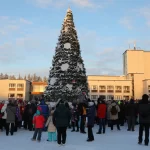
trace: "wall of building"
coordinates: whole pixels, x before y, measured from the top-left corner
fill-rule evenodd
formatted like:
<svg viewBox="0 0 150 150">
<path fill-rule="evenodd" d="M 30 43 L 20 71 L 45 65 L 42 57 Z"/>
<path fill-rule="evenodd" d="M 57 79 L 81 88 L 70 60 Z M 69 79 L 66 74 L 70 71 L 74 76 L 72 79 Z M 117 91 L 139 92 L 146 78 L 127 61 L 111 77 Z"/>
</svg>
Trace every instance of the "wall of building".
<svg viewBox="0 0 150 150">
<path fill-rule="evenodd" d="M 132 84 L 131 80 L 127 80 L 125 76 L 88 76 L 88 80 L 89 90 L 90 91 L 89 94 L 91 99 L 95 99 L 95 100 L 100 96 L 105 96 L 106 101 L 107 100 L 111 98 L 113 96 L 116 100 L 120 100 L 127 99 L 131 98 L 132 94 Z M 127 90 L 125 90 L 126 86 L 130 88 Z M 105 89 L 102 88 L 105 87 Z M 120 89 L 121 87 L 121 91 Z"/>
<path fill-rule="evenodd" d="M 150 79 L 148 80 L 144 80 L 143 83 L 143 94 L 148 94 L 150 97 Z"/>
<path fill-rule="evenodd" d="M 150 79 L 150 52 L 144 52 L 144 78 L 146 79 Z"/>
<path fill-rule="evenodd" d="M 28 100 L 30 92 L 29 94 L 29 92 L 30 88 L 28 88 L 30 84 L 30 82 L 25 80 L 15 80 L 3 79 L 5 80 L 0 80 L 0 100 L 7 100 L 12 97 L 9 96 L 14 94 L 15 96 L 14 95 L 13 99 L 17 99 L 17 98 L 25 100 L 25 99 Z M 15 85 L 14 87 L 9 85 L 13 84 Z M 21 86 L 21 87 L 19 86 L 20 84 Z M 20 97 L 21 96 L 23 97 Z"/>
<path fill-rule="evenodd" d="M 127 58 L 127 74 L 132 73 L 144 73 L 144 51 L 142 50 L 128 50 L 127 52 L 126 50 L 127 56 L 126 56 Z"/>
<path fill-rule="evenodd" d="M 134 74 L 134 98 L 137 99 L 141 99 L 141 98 L 143 94 L 143 86 L 144 74 Z"/>
<path fill-rule="evenodd" d="M 7 81 L 6 83 L 6 80 L 0 80 L 0 100 L 8 100 L 8 89 L 9 85 Z"/>
</svg>

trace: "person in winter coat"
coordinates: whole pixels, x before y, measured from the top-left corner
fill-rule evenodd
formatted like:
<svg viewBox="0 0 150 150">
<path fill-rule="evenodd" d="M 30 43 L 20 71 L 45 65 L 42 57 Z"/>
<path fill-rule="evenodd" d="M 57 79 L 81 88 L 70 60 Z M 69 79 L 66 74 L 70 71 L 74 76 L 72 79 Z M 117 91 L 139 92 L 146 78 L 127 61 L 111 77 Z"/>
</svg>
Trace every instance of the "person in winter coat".
<svg viewBox="0 0 150 150">
<path fill-rule="evenodd" d="M 97 134 L 101 134 L 102 133 L 102 129 L 103 129 L 103 133 L 105 133 L 105 122 L 107 110 L 107 107 L 104 101 L 105 100 L 101 100 L 98 105 L 97 111 L 97 115 L 99 122 L 99 132 L 98 130 Z"/>
<path fill-rule="evenodd" d="M 5 101 L 3 106 L 1 110 L 1 113 L 3 113 L 2 120 L 2 128 L 5 128 L 6 130 L 6 126 L 7 112 L 6 111 L 8 103 L 10 102 L 6 101 Z"/>
<path fill-rule="evenodd" d="M 116 124 L 117 124 L 117 129 L 120 130 L 120 127 L 118 118 L 118 114 L 120 111 L 120 109 L 117 103 L 113 100 L 111 104 L 108 108 L 109 116 L 110 114 L 111 126 L 111 130 L 113 130 L 113 125 Z"/>
<path fill-rule="evenodd" d="M 126 109 L 126 118 L 127 116 L 128 129 L 126 130 L 130 131 L 132 131 L 130 130 L 134 131 L 135 124 L 137 112 L 137 106 L 134 102 L 134 99 L 131 99 L 129 104 L 127 104 Z"/>
<path fill-rule="evenodd" d="M 119 103 L 120 111 L 118 115 L 119 115 L 119 124 L 122 126 L 124 126 L 125 120 L 125 109 L 124 102 L 123 101 L 119 101 Z"/>
<path fill-rule="evenodd" d="M 48 117 L 47 121 L 45 125 L 47 127 L 48 125 L 48 137 L 47 141 L 56 141 L 57 140 L 56 137 L 56 128 L 53 123 L 53 116 L 54 110 L 52 110 L 49 117 Z"/>
<path fill-rule="evenodd" d="M 60 101 L 59 105 L 54 112 L 53 117 L 53 124 L 56 126 L 57 130 L 57 141 L 58 145 L 62 145 L 61 144 L 65 145 L 66 141 L 66 131 L 70 121 L 71 117 L 71 113 L 68 108 L 67 109 L 63 101 Z"/>
<path fill-rule="evenodd" d="M 80 117 L 80 133 L 81 133 L 85 134 L 86 132 L 85 133 L 85 128 L 86 114 L 87 114 L 86 109 L 86 104 L 84 103 L 80 103 L 78 109 Z"/>
<path fill-rule="evenodd" d="M 88 137 L 87 142 L 89 142 L 94 141 L 94 137 L 92 129 L 94 127 L 95 119 L 95 111 L 96 109 L 93 102 L 88 102 L 88 106 L 87 117 L 87 122 L 86 120 L 87 124 L 88 132 Z"/>
<path fill-rule="evenodd" d="M 2 108 L 4 105 L 1 101 L 0 106 L 0 128 L 1 132 L 3 129 L 3 125 L 2 118 L 4 114 L 4 113 L 1 112 Z"/>
<path fill-rule="evenodd" d="M 143 137 L 143 132 L 145 129 L 145 141 L 144 141 L 146 146 L 148 146 L 149 142 L 149 133 L 150 117 L 150 104 L 148 104 L 148 97 L 150 97 L 146 94 L 145 93 L 142 97 L 142 100 L 138 107 L 139 117 L 139 139 L 138 144 L 142 144 L 143 139 L 142 135 Z"/>
<path fill-rule="evenodd" d="M 47 120 L 47 119 L 49 115 L 49 108 L 47 104 L 45 102 L 43 94 L 41 100 L 41 101 L 39 105 L 41 108 L 42 109 L 42 113 L 46 120 Z"/>
<path fill-rule="evenodd" d="M 71 111 L 72 115 L 71 120 L 72 126 L 73 128 L 71 132 L 74 132 L 75 130 L 75 125 L 77 128 L 76 132 L 79 132 L 79 123 L 78 125 L 79 117 L 77 107 L 77 105 L 75 104 L 73 104 L 73 107 Z"/>
<path fill-rule="evenodd" d="M 35 116 L 33 118 L 33 125 L 35 129 L 34 134 L 32 140 L 32 141 L 36 141 L 36 137 L 39 143 L 41 140 L 42 131 L 44 126 L 45 120 L 44 116 L 41 114 L 40 109 L 38 109 Z"/>
<path fill-rule="evenodd" d="M 6 110 L 7 114 L 6 123 L 6 134 L 8 137 L 9 134 L 9 130 L 12 136 L 14 132 L 15 123 L 16 113 L 16 107 L 13 102 L 9 102 L 9 103 Z"/>
<path fill-rule="evenodd" d="M 36 103 L 32 103 L 28 105 L 27 112 L 27 123 L 29 131 L 32 131 L 33 130 L 33 126 L 32 123 L 34 114 L 36 113 L 37 107 L 35 104 Z"/>
</svg>

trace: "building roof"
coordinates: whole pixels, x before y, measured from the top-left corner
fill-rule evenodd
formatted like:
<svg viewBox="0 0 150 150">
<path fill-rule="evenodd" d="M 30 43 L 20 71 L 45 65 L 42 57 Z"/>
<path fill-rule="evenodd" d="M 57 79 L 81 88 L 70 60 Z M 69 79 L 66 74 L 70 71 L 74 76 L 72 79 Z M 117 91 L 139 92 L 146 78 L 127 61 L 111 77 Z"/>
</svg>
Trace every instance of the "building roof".
<svg viewBox="0 0 150 150">
<path fill-rule="evenodd" d="M 139 51 L 150 52 L 150 51 L 146 51 L 141 49 L 134 49 L 136 50 L 132 49 L 128 49 L 126 50 L 125 50 L 123 54 L 124 54 L 128 51 Z"/>
<path fill-rule="evenodd" d="M 48 85 L 48 83 L 46 82 L 32 82 L 32 85 Z"/>
<path fill-rule="evenodd" d="M 32 81 L 21 79 L 0 79 L 0 81 L 3 80 L 8 80 L 13 81 L 11 80 L 16 81 L 25 81 L 30 82 Z"/>
</svg>

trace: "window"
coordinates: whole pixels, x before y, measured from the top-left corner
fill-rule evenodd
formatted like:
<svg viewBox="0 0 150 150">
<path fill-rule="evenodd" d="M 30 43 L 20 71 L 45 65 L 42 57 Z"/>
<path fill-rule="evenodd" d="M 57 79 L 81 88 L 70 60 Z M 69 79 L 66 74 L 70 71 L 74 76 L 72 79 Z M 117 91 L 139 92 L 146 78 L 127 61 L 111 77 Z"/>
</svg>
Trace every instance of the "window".
<svg viewBox="0 0 150 150">
<path fill-rule="evenodd" d="M 24 84 L 17 84 L 17 88 L 24 88 Z"/>
<path fill-rule="evenodd" d="M 100 90 L 106 90 L 106 86 L 99 86 Z"/>
<path fill-rule="evenodd" d="M 102 85 L 100 86 L 99 87 L 99 92 L 101 93 L 105 93 L 106 91 L 106 86 Z"/>
<path fill-rule="evenodd" d="M 33 92 L 40 92 L 40 86 L 38 85 L 33 85 Z"/>
<path fill-rule="evenodd" d="M 148 85 L 148 91 L 150 94 L 150 85 Z"/>
<path fill-rule="evenodd" d="M 38 92 L 44 92 L 45 90 L 45 86 L 44 85 L 40 85 L 40 91 Z"/>
<path fill-rule="evenodd" d="M 125 100 L 129 100 L 129 96 L 123 96 L 124 101 Z"/>
<path fill-rule="evenodd" d="M 97 86 L 95 85 L 93 85 L 92 88 L 92 90 L 97 90 Z"/>
<path fill-rule="evenodd" d="M 94 100 L 98 98 L 98 95 L 91 95 L 91 100 Z"/>
<path fill-rule="evenodd" d="M 107 86 L 108 91 L 109 90 L 113 90 L 114 88 L 114 86 Z"/>
<path fill-rule="evenodd" d="M 15 94 L 11 93 L 9 95 L 8 93 L 8 98 L 15 98 Z"/>
<path fill-rule="evenodd" d="M 16 86 L 16 84 L 14 83 L 10 83 L 9 86 L 9 88 L 15 88 Z"/>
<path fill-rule="evenodd" d="M 122 100 L 122 96 L 121 95 L 117 95 L 116 97 L 115 95 L 115 100 Z"/>
<path fill-rule="evenodd" d="M 17 98 L 22 98 L 23 96 L 23 94 L 17 94 Z"/>
<path fill-rule="evenodd" d="M 117 93 L 121 93 L 122 91 L 122 86 L 115 86 L 115 92 Z"/>
<path fill-rule="evenodd" d="M 114 86 L 107 86 L 107 92 L 109 93 L 113 93 L 114 91 Z"/>
<path fill-rule="evenodd" d="M 130 86 L 124 86 L 124 93 L 130 93 Z"/>
<path fill-rule="evenodd" d="M 112 100 L 110 99 L 115 96 L 111 95 L 107 95 L 107 100 Z"/>
<path fill-rule="evenodd" d="M 92 88 L 91 92 L 97 92 L 98 87 L 95 85 L 93 85 Z"/>
<path fill-rule="evenodd" d="M 103 95 L 98 96 L 103 99 L 106 99 L 106 97 L 107 96 Z"/>
</svg>

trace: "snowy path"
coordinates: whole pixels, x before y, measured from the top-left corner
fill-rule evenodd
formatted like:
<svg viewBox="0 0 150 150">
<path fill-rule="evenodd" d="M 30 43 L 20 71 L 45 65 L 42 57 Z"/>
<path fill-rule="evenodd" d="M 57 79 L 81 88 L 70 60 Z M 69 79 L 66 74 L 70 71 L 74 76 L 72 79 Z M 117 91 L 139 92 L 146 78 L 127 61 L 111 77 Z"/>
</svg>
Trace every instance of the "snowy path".
<svg viewBox="0 0 150 150">
<path fill-rule="evenodd" d="M 90 143 L 86 142 L 87 136 L 86 134 L 75 133 L 71 133 L 69 128 L 68 132 L 68 136 L 66 146 L 57 147 L 59 146 L 54 142 L 47 142 L 47 134 L 45 131 L 42 135 L 42 139 L 41 143 L 33 142 L 32 143 L 31 138 L 33 134 L 33 132 L 25 131 L 22 129 L 16 133 L 15 134 L 14 136 L 10 136 L 6 137 L 4 132 L 0 132 L 0 141 L 1 143 L 0 150 L 60 150 L 58 149 L 65 150 L 139 150 L 143 149 L 147 150 L 150 149 L 149 145 L 148 147 L 147 147 L 143 145 L 139 145 L 137 144 L 138 140 L 137 141 L 138 133 L 138 126 L 135 132 L 127 132 L 125 127 L 122 128 L 121 131 L 117 131 L 115 127 L 114 126 L 114 131 L 110 131 L 110 127 L 109 129 L 108 127 L 105 135 L 96 135 L 97 129 L 99 127 L 95 127 L 94 129 L 95 141 Z"/>
</svg>

